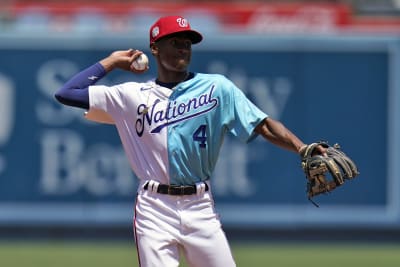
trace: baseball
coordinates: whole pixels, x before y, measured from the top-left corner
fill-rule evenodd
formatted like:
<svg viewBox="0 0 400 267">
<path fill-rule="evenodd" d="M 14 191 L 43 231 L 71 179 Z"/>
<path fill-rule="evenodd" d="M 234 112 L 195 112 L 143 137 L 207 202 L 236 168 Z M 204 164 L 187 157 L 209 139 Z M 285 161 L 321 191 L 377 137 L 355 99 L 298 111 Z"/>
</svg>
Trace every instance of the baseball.
<svg viewBox="0 0 400 267">
<path fill-rule="evenodd" d="M 141 71 L 145 70 L 148 66 L 149 62 L 148 58 L 145 54 L 141 54 L 136 60 L 132 62 L 131 67 L 131 69 L 138 70 L 136 71 Z"/>
</svg>

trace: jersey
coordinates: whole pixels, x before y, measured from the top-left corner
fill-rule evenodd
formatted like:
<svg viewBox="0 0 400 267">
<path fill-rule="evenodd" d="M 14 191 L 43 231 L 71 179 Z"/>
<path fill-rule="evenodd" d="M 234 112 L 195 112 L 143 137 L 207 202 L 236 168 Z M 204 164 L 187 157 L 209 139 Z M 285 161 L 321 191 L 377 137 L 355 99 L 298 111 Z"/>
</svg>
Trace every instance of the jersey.
<svg viewBox="0 0 400 267">
<path fill-rule="evenodd" d="M 89 96 L 90 108 L 88 112 L 88 117 L 101 122 L 105 121 L 93 114 L 105 114 L 116 127 L 131 167 L 138 178 L 144 180 L 155 180 L 161 183 L 177 185 L 190 185 L 210 179 L 226 134 L 231 133 L 245 143 L 254 139 L 257 134 L 253 131 L 259 123 L 268 116 L 250 101 L 239 88 L 223 75 L 196 73 L 193 78 L 180 83 L 171 89 L 158 85 L 154 80 L 143 83 L 129 82 L 112 86 L 94 85 L 89 87 Z"/>
</svg>

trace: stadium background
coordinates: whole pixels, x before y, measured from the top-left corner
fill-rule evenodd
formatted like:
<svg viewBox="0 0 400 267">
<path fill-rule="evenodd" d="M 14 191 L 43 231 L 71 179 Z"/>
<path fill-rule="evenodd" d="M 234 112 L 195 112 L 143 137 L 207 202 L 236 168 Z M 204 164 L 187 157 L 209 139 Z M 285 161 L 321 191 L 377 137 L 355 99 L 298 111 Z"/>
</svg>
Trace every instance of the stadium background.
<svg viewBox="0 0 400 267">
<path fill-rule="evenodd" d="M 279 254 L 262 254 L 277 251 L 283 243 L 297 244 L 286 252 L 312 257 L 297 247 L 312 244 L 328 243 L 391 244 L 385 251 L 399 252 L 400 230 L 400 184 L 399 180 L 400 134 L 400 1 L 164 1 L 56 1 L 2 0 L 0 9 L 0 266 L 47 266 L 34 261 L 18 264 L 6 261 L 6 255 L 15 260 L 22 245 L 34 254 L 55 255 L 53 242 L 79 242 L 71 247 L 90 256 L 90 249 L 81 243 L 102 241 L 113 242 L 106 251 L 111 251 L 126 241 L 134 252 L 132 228 L 133 204 L 137 181 L 129 169 L 114 129 L 85 121 L 80 110 L 73 112 L 54 101 L 53 94 L 70 76 L 116 49 L 136 48 L 148 53 L 148 27 L 162 14 L 182 14 L 205 36 L 204 42 L 194 48 L 192 71 L 217 72 L 227 75 L 259 106 L 273 117 L 281 120 L 307 143 L 322 139 L 340 143 L 359 165 L 361 175 L 333 194 L 318 197 L 319 210 L 305 198 L 305 181 L 297 156 L 269 145 L 260 139 L 246 146 L 231 138 L 227 138 L 213 180 L 216 204 L 229 239 L 239 246 L 256 242 L 269 244 L 267 248 L 252 247 L 251 251 L 261 250 L 260 255 L 270 258 Z M 154 61 L 150 61 L 150 73 L 140 76 L 122 72 L 113 73 L 101 82 L 112 83 L 133 79 L 145 80 L 155 75 Z M 367 259 L 377 251 L 372 250 L 354 256 Z M 329 259 L 330 253 L 321 251 L 321 256 Z M 346 259 L 344 251 L 338 250 L 337 254 Z M 392 259 L 399 264 L 400 257 Z"/>
</svg>

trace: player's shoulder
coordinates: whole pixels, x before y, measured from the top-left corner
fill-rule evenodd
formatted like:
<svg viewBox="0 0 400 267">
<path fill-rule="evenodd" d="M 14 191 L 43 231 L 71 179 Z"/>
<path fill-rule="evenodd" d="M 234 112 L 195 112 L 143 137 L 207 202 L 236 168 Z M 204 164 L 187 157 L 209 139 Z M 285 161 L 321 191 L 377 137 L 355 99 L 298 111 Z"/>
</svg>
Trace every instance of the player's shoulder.
<svg viewBox="0 0 400 267">
<path fill-rule="evenodd" d="M 148 88 L 156 86 L 154 80 L 148 80 L 150 81 L 142 82 L 136 82 L 132 81 L 124 82 L 116 85 L 114 86 L 122 90 L 141 90 L 144 88 Z"/>
<path fill-rule="evenodd" d="M 196 73 L 195 77 L 199 79 L 205 79 L 210 81 L 219 82 L 223 82 L 229 80 L 227 77 L 221 74 L 217 74 L 203 73 Z"/>
<path fill-rule="evenodd" d="M 225 75 L 221 74 L 198 73 L 197 73 L 196 74 L 196 78 L 208 84 L 212 84 L 216 86 L 215 88 L 219 91 L 231 91 L 231 89 L 235 87 L 234 83 L 227 77 Z"/>
<path fill-rule="evenodd" d="M 231 80 L 225 76 L 221 74 L 198 73 L 197 73 L 196 73 L 195 77 L 200 83 L 211 84 L 215 85 L 218 90 L 227 89 L 231 88 L 233 84 Z"/>
</svg>

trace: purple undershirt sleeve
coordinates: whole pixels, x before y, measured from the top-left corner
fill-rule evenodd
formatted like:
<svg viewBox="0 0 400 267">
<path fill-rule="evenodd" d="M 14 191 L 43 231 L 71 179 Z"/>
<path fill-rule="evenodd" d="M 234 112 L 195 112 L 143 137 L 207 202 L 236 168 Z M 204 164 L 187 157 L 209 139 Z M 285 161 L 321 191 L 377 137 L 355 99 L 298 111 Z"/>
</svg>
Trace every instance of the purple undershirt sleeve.
<svg viewBox="0 0 400 267">
<path fill-rule="evenodd" d="M 88 87 L 94 84 L 106 75 L 106 72 L 102 65 L 98 62 L 75 75 L 69 80 L 59 89 L 55 92 L 55 98 L 62 104 L 81 108 L 85 109 L 89 109 L 89 92 Z"/>
</svg>

